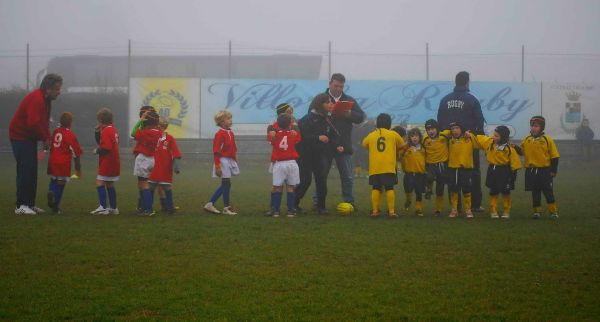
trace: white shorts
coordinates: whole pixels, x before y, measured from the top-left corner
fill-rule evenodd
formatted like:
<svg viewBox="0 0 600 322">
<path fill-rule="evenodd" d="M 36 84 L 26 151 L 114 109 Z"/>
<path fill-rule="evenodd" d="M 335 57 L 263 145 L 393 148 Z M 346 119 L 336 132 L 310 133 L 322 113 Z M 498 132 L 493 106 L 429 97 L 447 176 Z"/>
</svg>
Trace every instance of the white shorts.
<svg viewBox="0 0 600 322">
<path fill-rule="evenodd" d="M 240 174 L 240 170 L 237 163 L 234 159 L 226 157 L 221 157 L 220 159 L 221 165 L 221 169 L 222 173 L 221 178 L 231 178 L 232 176 L 236 176 Z M 213 179 L 217 177 L 214 164 L 213 165 L 212 173 Z"/>
<path fill-rule="evenodd" d="M 273 186 L 282 186 L 284 183 L 290 186 L 294 186 L 300 184 L 299 171 L 298 163 L 294 160 L 287 160 L 285 161 L 278 161 L 274 163 L 272 171 L 273 175 Z"/>
<path fill-rule="evenodd" d="M 151 171 L 154 167 L 154 157 L 150 157 L 145 155 L 141 153 L 140 153 L 136 156 L 135 160 L 134 167 L 133 175 L 138 177 L 147 178 L 149 177 Z"/>
<path fill-rule="evenodd" d="M 49 177 L 53 180 L 58 180 L 62 181 L 69 182 L 70 178 L 71 177 L 61 176 L 51 176 Z"/>
<path fill-rule="evenodd" d="M 107 182 L 111 182 L 118 181 L 119 180 L 119 176 L 113 176 L 111 177 L 107 176 L 97 175 L 97 180 L 105 181 Z"/>
</svg>

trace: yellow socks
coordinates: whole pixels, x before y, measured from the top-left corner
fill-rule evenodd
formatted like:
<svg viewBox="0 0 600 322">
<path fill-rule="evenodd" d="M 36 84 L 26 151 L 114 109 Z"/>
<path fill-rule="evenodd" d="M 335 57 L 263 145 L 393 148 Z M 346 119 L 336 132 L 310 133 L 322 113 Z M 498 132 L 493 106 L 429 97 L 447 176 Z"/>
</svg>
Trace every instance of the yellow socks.
<svg viewBox="0 0 600 322">
<path fill-rule="evenodd" d="M 493 213 L 497 213 L 498 197 L 497 193 L 496 195 L 490 195 L 490 212 Z"/>
<path fill-rule="evenodd" d="M 435 207 L 435 208 L 437 212 L 441 212 L 443 207 L 444 197 L 442 196 L 436 196 Z"/>
<path fill-rule="evenodd" d="M 541 207 L 534 207 L 533 209 L 534 213 L 541 213 L 543 212 L 543 208 Z"/>
<path fill-rule="evenodd" d="M 553 214 L 557 213 L 558 209 L 557 210 L 557 206 L 555 202 L 551 203 L 550 203 L 546 206 L 548 206 L 548 211 L 552 214 Z"/>
<path fill-rule="evenodd" d="M 386 198 L 388 210 L 389 214 L 394 214 L 395 212 L 395 194 L 394 190 L 387 190 L 386 193 Z"/>
<path fill-rule="evenodd" d="M 380 209 L 379 204 L 380 206 L 381 195 L 381 191 L 376 189 L 373 189 L 371 193 L 372 209 L 373 212 L 375 213 L 379 213 Z"/>
<path fill-rule="evenodd" d="M 464 201 L 464 210 L 467 211 L 467 210 L 471 210 L 472 206 L 472 202 L 471 193 L 463 193 Z"/>
<path fill-rule="evenodd" d="M 512 203 L 511 196 L 510 194 L 504 194 L 503 197 L 503 212 L 506 213 L 510 213 Z"/>
<path fill-rule="evenodd" d="M 458 192 L 452 192 L 451 195 L 451 205 L 452 209 L 457 209 L 458 207 Z"/>
</svg>

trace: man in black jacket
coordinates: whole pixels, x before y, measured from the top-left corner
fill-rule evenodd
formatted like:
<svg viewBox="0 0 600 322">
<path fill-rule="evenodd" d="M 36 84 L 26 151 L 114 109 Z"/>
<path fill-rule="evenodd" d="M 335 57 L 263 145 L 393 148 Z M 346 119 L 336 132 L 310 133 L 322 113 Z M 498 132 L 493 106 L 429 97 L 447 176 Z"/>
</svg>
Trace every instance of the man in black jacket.
<svg viewBox="0 0 600 322">
<path fill-rule="evenodd" d="M 328 163 L 326 155 L 328 155 L 330 146 L 335 146 L 337 151 L 343 151 L 343 147 L 339 143 L 339 136 L 337 131 L 328 115 L 331 109 L 332 105 L 327 94 L 323 93 L 316 96 L 312 100 L 309 113 L 299 120 L 298 125 L 301 135 L 301 141 L 295 146 L 300 156 L 297 160 L 300 172 L 300 182 L 295 191 L 296 196 L 295 205 L 298 212 L 303 212 L 299 205 L 301 200 L 304 196 L 311 183 L 314 174 L 316 189 L 316 209 L 318 213 L 326 213 L 326 200 L 327 188 L 326 184 L 328 171 L 327 167 Z"/>
<path fill-rule="evenodd" d="M 354 103 L 351 110 L 343 114 L 336 114 L 332 116 L 332 123 L 339 133 L 339 144 L 344 148 L 340 151 L 337 146 L 331 146 L 327 155 L 327 176 L 334 158 L 340 175 L 342 195 L 344 201 L 354 205 L 353 182 L 353 170 L 354 168 L 352 158 L 353 151 L 352 140 L 352 134 L 353 124 L 360 124 L 365 120 L 366 115 L 354 98 L 343 92 L 345 83 L 345 76 L 339 73 L 336 73 L 331 76 L 328 89 L 324 92 L 329 96 L 331 103 L 335 103 L 339 101 L 350 101 Z"/>
<path fill-rule="evenodd" d="M 483 116 L 480 103 L 476 97 L 469 92 L 470 77 L 468 72 L 462 71 L 456 75 L 454 91 L 443 98 L 440 102 L 437 116 L 437 120 L 441 130 L 449 129 L 449 125 L 455 121 L 463 125 L 464 129 L 476 134 L 484 134 L 484 126 L 485 120 Z M 479 150 L 474 150 L 473 154 L 474 162 L 474 167 L 472 179 L 472 210 L 479 212 L 484 210 L 481 206 L 482 195 Z"/>
</svg>

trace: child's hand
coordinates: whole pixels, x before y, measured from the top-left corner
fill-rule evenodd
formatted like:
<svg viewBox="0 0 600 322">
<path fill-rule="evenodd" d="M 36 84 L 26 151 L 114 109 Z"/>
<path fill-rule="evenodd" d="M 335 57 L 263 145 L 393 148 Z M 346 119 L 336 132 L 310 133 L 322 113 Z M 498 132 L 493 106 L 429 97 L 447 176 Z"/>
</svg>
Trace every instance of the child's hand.
<svg viewBox="0 0 600 322">
<path fill-rule="evenodd" d="M 471 132 L 470 131 L 466 131 L 464 135 L 465 138 L 470 138 L 471 136 Z"/>
<path fill-rule="evenodd" d="M 271 139 L 274 139 L 276 135 L 276 132 L 274 131 L 269 131 L 269 137 L 270 135 Z"/>
<path fill-rule="evenodd" d="M 97 155 L 97 148 L 94 148 L 92 151 L 93 156 L 94 155 Z"/>
<path fill-rule="evenodd" d="M 339 146 L 336 148 L 339 153 L 342 153 L 344 151 L 344 147 L 343 146 Z"/>
<path fill-rule="evenodd" d="M 292 130 L 290 133 L 294 136 L 295 136 L 299 133 L 295 130 Z"/>
<path fill-rule="evenodd" d="M 220 167 L 219 167 L 215 169 L 215 172 L 218 177 L 221 177 L 222 175 L 222 171 Z"/>
<path fill-rule="evenodd" d="M 324 143 L 328 143 L 329 142 L 329 138 L 325 135 L 321 135 L 318 137 L 319 141 L 320 141 Z"/>
</svg>

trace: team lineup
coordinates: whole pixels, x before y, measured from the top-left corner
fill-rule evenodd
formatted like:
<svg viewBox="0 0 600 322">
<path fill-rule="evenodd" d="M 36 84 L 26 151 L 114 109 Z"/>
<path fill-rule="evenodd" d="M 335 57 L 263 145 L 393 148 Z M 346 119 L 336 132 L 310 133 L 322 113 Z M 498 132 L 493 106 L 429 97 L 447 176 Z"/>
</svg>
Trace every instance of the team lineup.
<svg viewBox="0 0 600 322">
<path fill-rule="evenodd" d="M 557 175 L 559 154 L 553 139 L 544 132 L 545 120 L 541 115 L 529 119 L 530 133 L 517 146 L 510 141 L 510 129 L 500 124 L 489 137 L 483 133 L 484 118 L 478 101 L 469 91 L 469 73 L 461 72 L 456 75 L 454 91 L 441 100 L 437 119 L 426 120 L 423 134 L 418 127 L 407 128 L 392 125 L 392 117 L 384 112 L 375 117 L 375 129 L 360 139 L 360 148 L 368 153 L 368 183 L 372 186 L 369 216 L 397 218 L 395 188 L 401 171 L 405 199 L 402 209 L 408 214 L 414 201 L 414 214 L 424 217 L 423 200 L 434 198 L 434 217 L 443 216 L 446 185 L 450 208 L 447 217 L 454 218 L 463 213 L 466 218 L 474 218 L 474 212 L 481 211 L 481 189 L 478 150 L 483 152 L 489 164 L 485 178 L 485 185 L 489 190 L 489 217 L 510 219 L 511 209 L 511 192 L 514 188 L 518 169 L 525 168 L 525 190 L 532 193 L 532 218 L 539 219 L 543 212 L 541 197 L 545 197 L 550 218 L 558 219 L 558 211 L 553 191 L 553 178 Z M 352 129 L 354 125 L 363 123 L 367 117 L 355 100 L 343 92 L 345 80 L 343 74 L 332 74 L 328 90 L 315 96 L 310 104 L 308 113 L 296 119 L 293 106 L 287 102 L 276 106 L 276 120 L 267 127 L 266 140 L 272 146 L 271 163 L 272 183 L 268 216 L 281 217 L 282 199 L 286 199 L 286 217 L 308 213 L 300 204 L 314 179 L 316 192 L 311 197 L 313 210 L 319 214 L 326 214 L 327 178 L 334 159 L 340 175 L 343 202 L 336 206 L 337 213 L 346 214 L 357 211 L 353 193 Z M 47 196 L 48 206 L 53 213 L 59 213 L 65 187 L 70 179 L 81 176 L 81 148 L 72 130 L 73 115 L 67 111 L 60 116 L 59 126 L 50 134 L 49 123 L 51 103 L 60 93 L 62 77 L 48 73 L 39 88 L 24 97 L 10 124 L 10 137 L 17 165 L 17 199 L 15 213 L 32 215 L 45 211 L 35 205 L 35 191 L 37 183 L 37 140 L 42 141 L 49 154 L 47 171 L 50 178 Z M 182 155 L 175 139 L 168 132 L 169 119 L 159 115 L 153 106 L 142 106 L 139 111 L 139 119 L 129 135 L 136 141 L 133 175 L 137 177 L 138 198 L 137 213 L 141 216 L 154 216 L 157 212 L 154 206 L 155 194 L 160 199 L 160 210 L 172 215 L 178 210 L 174 203 L 173 174 L 179 174 Z M 232 128 L 234 115 L 223 109 L 213 117 L 217 128 L 212 144 L 213 162 L 212 176 L 220 179 L 220 184 L 204 206 L 205 211 L 215 214 L 236 215 L 231 196 L 232 178 L 240 174 L 235 136 Z M 99 207 L 89 213 L 93 215 L 119 214 L 115 184 L 120 176 L 119 136 L 113 124 L 113 115 L 109 108 L 102 108 L 96 113 L 98 124 L 95 130 L 97 146 L 93 151 L 99 161 L 96 184 Z M 223 208 L 217 208 L 217 203 L 222 196 Z M 502 200 L 501 212 L 499 205 L 500 196 Z M 73 165 L 76 173 L 70 173 Z M 386 207 L 381 206 L 384 198 Z"/>
</svg>

